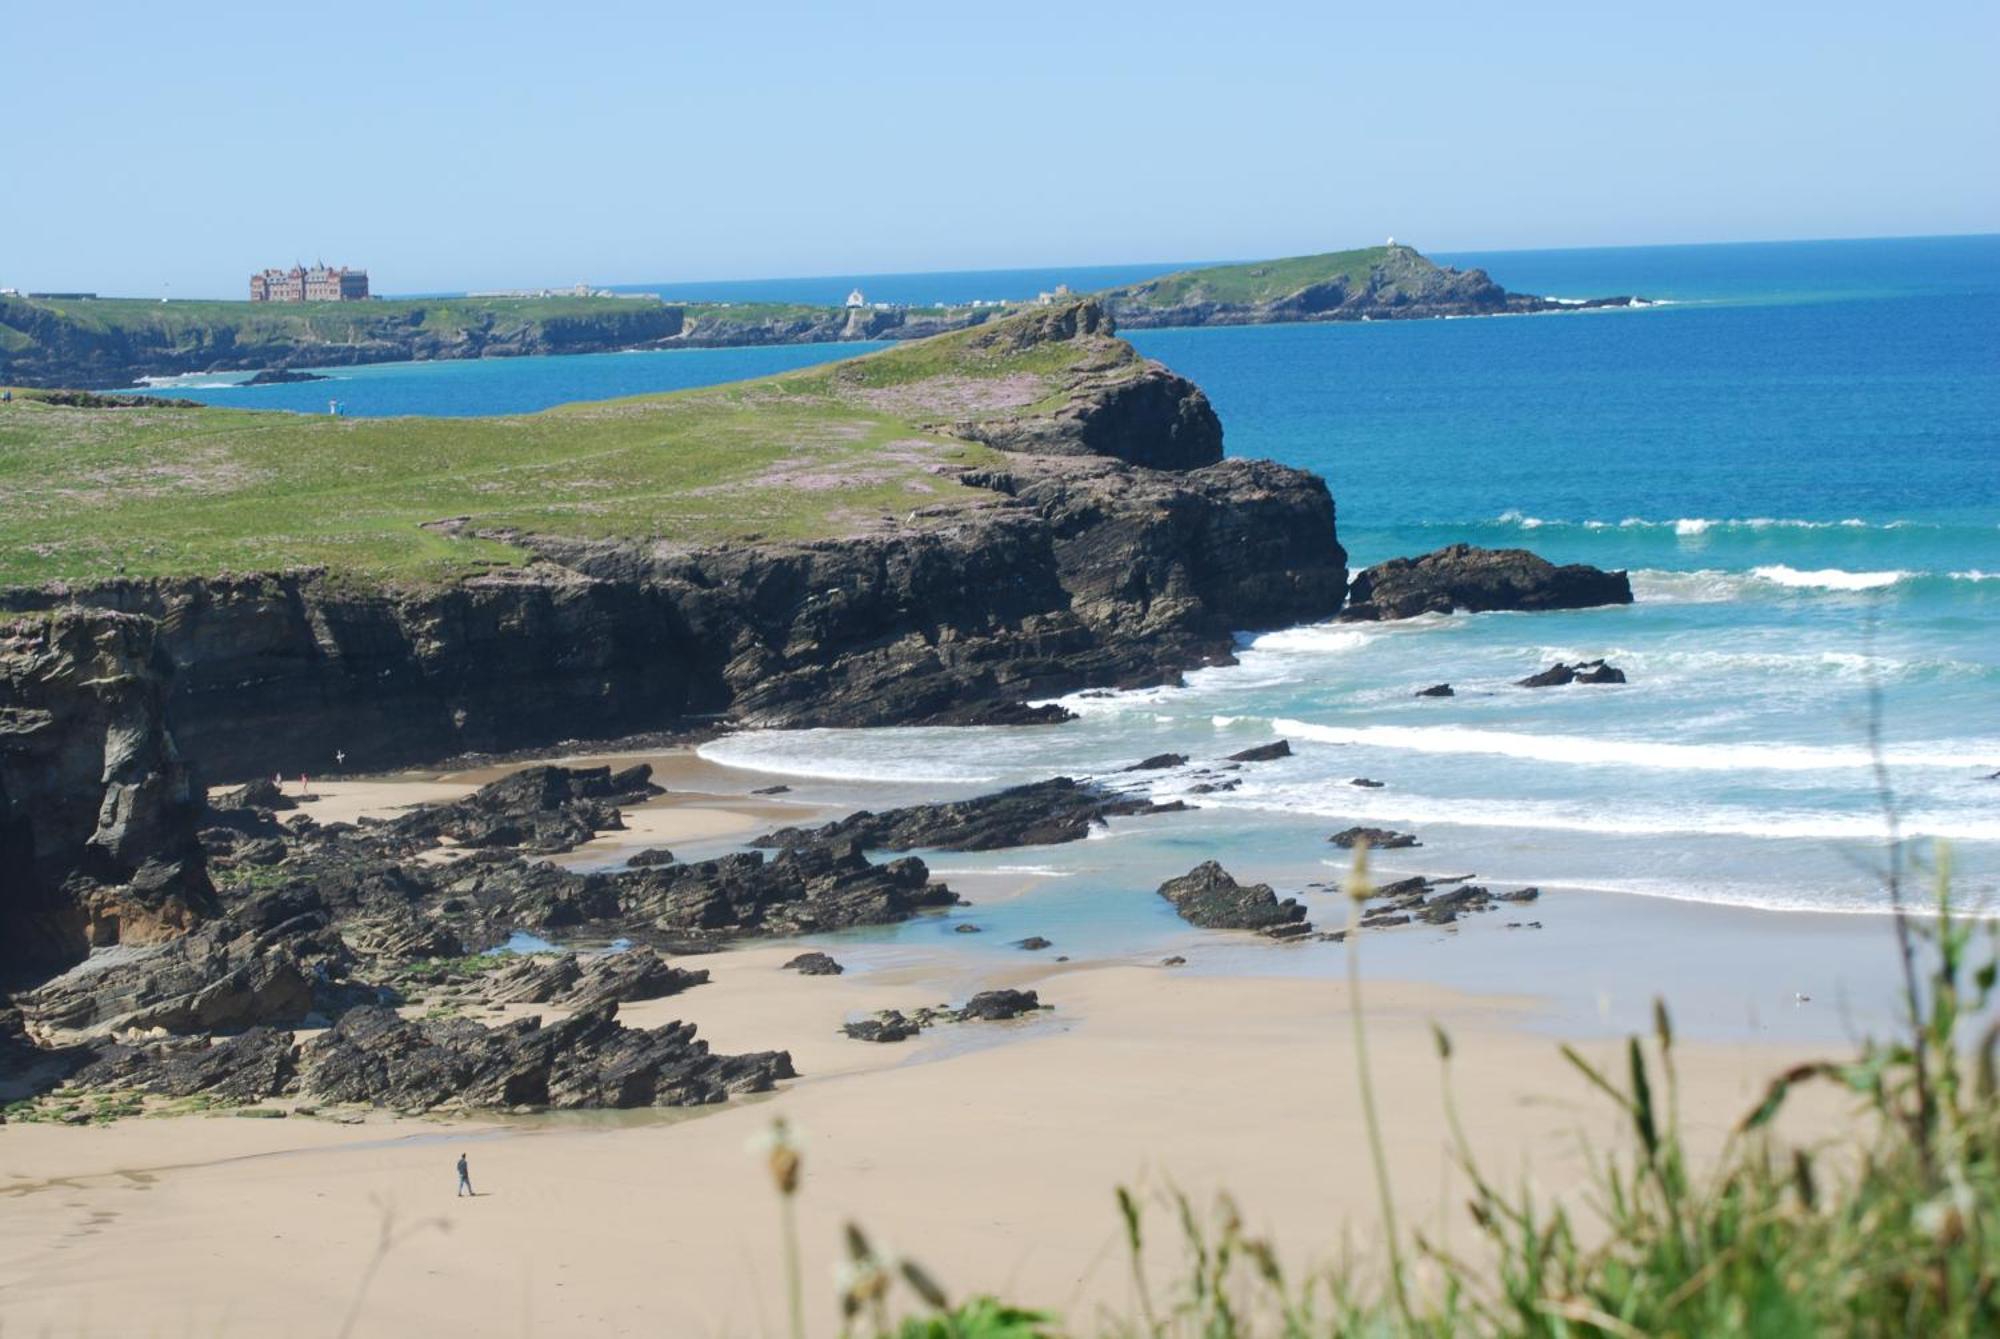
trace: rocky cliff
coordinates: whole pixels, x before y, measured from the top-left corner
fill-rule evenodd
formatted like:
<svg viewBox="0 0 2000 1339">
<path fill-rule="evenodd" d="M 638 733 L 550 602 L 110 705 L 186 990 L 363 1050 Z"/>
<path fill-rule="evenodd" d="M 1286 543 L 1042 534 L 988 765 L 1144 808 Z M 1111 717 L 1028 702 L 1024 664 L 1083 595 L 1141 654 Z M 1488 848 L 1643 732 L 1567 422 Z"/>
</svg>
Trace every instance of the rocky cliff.
<svg viewBox="0 0 2000 1339">
<path fill-rule="evenodd" d="M 1229 656 L 1233 631 L 1329 618 L 1340 608 L 1347 575 L 1330 496 L 1319 478 L 1265 462 L 1229 461 L 1180 474 L 1105 461 L 1023 459 L 1019 471 L 982 476 L 993 503 L 911 531 L 805 543 L 685 550 L 668 545 L 526 537 L 541 561 L 451 584 L 402 590 L 361 586 L 320 573 L 114 583 L 74 593 L 16 592 L 3 598 L 18 608 L 68 599 L 142 618 L 175 672 L 167 711 L 180 746 L 218 780 L 320 769 L 342 750 L 353 768 L 391 767 L 468 751 L 497 751 L 654 730 L 719 716 L 761 726 L 869 725 L 977 720 L 1009 705 L 1094 685 L 1152 683 Z"/>
<path fill-rule="evenodd" d="M 1234 632 L 1330 618 L 1341 608 L 1348 574 L 1329 492 L 1316 476 L 1266 462 L 1222 459 L 1221 428 L 1201 391 L 1118 341 L 1102 311 L 1085 302 L 981 328 L 827 372 L 829 414 L 896 412 L 899 432 L 950 431 L 1000 447 L 928 475 L 956 477 L 955 498 L 811 540 L 692 544 L 664 538 L 578 538 L 546 530 L 496 534 L 529 560 L 451 580 L 400 582 L 323 569 L 127 580 L 0 591 L 0 610 L 12 612 L 0 709 L 0 810 L 7 868 L 34 871 L 0 895 L 14 957 L 74 958 L 87 945 L 184 931 L 208 906 L 183 754 L 218 781 L 322 770 L 344 753 L 348 769 L 375 770 L 472 751 L 513 750 L 718 721 L 790 726 L 1020 721 L 1027 701 L 1094 685 L 1152 684 L 1230 656 Z"/>
<path fill-rule="evenodd" d="M 71 960 L 96 944 L 156 941 L 183 933 L 214 906 L 196 835 L 200 793 L 164 723 L 171 669 L 152 619 L 96 610 L 67 609 L 0 620 L 0 972 L 35 963 Z"/>
</svg>

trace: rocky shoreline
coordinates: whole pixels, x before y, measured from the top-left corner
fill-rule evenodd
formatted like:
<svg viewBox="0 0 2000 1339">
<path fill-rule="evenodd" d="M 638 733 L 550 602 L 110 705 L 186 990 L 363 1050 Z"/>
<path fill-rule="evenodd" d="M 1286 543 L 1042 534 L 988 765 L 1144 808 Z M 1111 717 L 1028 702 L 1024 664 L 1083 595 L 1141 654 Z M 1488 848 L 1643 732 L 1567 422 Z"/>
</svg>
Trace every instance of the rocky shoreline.
<svg viewBox="0 0 2000 1339">
<path fill-rule="evenodd" d="M 1074 840 L 1105 822 L 1186 808 L 1063 777 L 982 797 L 774 831 L 749 850 L 688 863 L 655 849 L 618 871 L 581 874 L 542 860 L 623 826 L 622 810 L 655 794 L 646 769 L 526 767 L 464 799 L 361 825 L 316 822 L 263 780 L 208 801 L 201 782 L 310 770 L 316 758 L 371 772 L 458 755 L 544 748 L 572 738 L 736 726 L 1043 725 L 1066 717 L 1044 700 L 1071 691 L 1172 683 L 1187 668 L 1230 661 L 1236 632 L 1331 620 L 1349 601 L 1347 565 L 1326 483 L 1298 469 L 1223 457 L 1221 427 L 1200 389 L 1119 345 L 1101 308 L 1080 302 L 974 334 L 959 357 L 1062 346 L 1060 393 L 998 412 L 962 411 L 941 429 L 1006 452 L 1006 468 L 963 469 L 963 481 L 991 497 L 830 539 L 710 548 L 509 534 L 533 561 L 444 584 L 399 588 L 316 571 L 0 591 L 0 974 L 16 989 L 0 1016 L 0 1080 L 29 1093 L 61 1081 L 155 1094 L 383 1101 L 401 1108 L 685 1104 L 767 1087 L 794 1072 L 783 1051 L 714 1057 L 687 1026 L 628 1029 L 617 1006 L 699 987 L 706 974 L 671 959 L 734 942 L 897 922 L 959 902 L 914 856 L 874 863 L 863 850 L 980 850 Z M 1561 608 L 1630 601 L 1625 577 L 1463 546 L 1363 572 L 1353 597 L 1366 618 L 1468 608 Z M 1312 932 L 1300 905 L 1207 865 L 1161 890 L 1192 923 L 1299 939 Z M 523 930 L 577 945 L 630 945 L 624 955 L 520 963 L 485 952 Z M 564 1020 L 487 1027 L 460 1014 L 514 1002 L 571 1010 Z M 1193 793 L 1230 788 L 1231 772 L 1288 754 L 1280 740 L 1212 763 Z M 1187 765 L 1171 753 L 1134 764 L 1140 772 Z"/>
</svg>

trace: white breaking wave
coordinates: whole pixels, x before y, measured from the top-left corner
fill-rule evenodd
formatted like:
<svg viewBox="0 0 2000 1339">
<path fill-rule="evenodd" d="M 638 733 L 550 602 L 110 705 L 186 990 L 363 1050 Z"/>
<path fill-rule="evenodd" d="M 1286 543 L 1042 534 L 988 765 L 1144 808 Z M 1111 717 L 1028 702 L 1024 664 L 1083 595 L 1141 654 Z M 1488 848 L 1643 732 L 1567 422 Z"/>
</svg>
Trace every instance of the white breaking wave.
<svg viewBox="0 0 2000 1339">
<path fill-rule="evenodd" d="M 833 745 L 855 741 L 856 732 L 823 730 L 744 731 L 699 744 L 696 755 L 713 763 L 748 770 L 827 780 L 866 782 L 933 782 L 941 784 L 986 784 L 1000 779 L 996 774 L 949 770 L 940 766 L 935 755 L 899 757 L 878 746 L 863 758 L 840 752 Z"/>
<path fill-rule="evenodd" d="M 1819 520 L 1768 517 L 1726 518 L 1687 517 L 1664 519 L 1627 517 L 1615 522 L 1594 519 L 1579 521 L 1542 518 L 1511 509 L 1496 517 L 1497 523 L 1515 525 L 1524 529 L 1557 528 L 1646 530 L 1650 529 L 1669 530 L 1680 536 L 1698 536 L 1714 530 L 1739 530 L 1762 531 L 1774 529 L 1899 529 L 1925 524 L 1900 520 L 1876 524 L 1857 518 Z"/>
<path fill-rule="evenodd" d="M 1242 790 L 1202 796 L 1202 805 L 1311 815 L 1353 822 L 1394 823 L 1571 832 L 1624 837 L 1697 835 L 1802 840 L 1850 840 L 1874 844 L 1883 839 L 1878 820 L 1868 815 L 1713 806 L 1681 810 L 1584 808 L 1570 802 L 1470 799 L 1404 794 L 1393 790 L 1367 791 L 1325 786 L 1245 786 Z M 2000 818 L 1973 812 L 1951 811 L 1903 815 L 1905 836 L 1968 841 L 2000 841 Z"/>
<path fill-rule="evenodd" d="M 1955 571 L 1951 573 L 1952 578 L 1956 580 L 1979 583 L 2000 580 L 2000 573 L 1991 573 L 1976 569 L 1960 571 Z"/>
<path fill-rule="evenodd" d="M 1322 653 L 1340 652 L 1358 649 L 1374 639 L 1376 634 L 1356 628 L 1317 624 L 1295 627 L 1262 634 L 1251 639 L 1246 649 L 1263 652 Z"/>
<path fill-rule="evenodd" d="M 1573 765 L 1614 765 L 1692 771 L 1816 771 L 1867 768 L 1875 761 L 1868 749 L 1764 742 L 1695 744 L 1555 734 L 1534 734 L 1456 726 L 1331 726 L 1281 718 L 1273 723 L 1278 733 L 1330 744 L 1357 745 L 1428 754 L 1499 756 Z M 1883 756 L 1889 766 L 1958 769 L 1991 767 L 2000 754 L 2000 742 L 1980 752 L 1958 752 L 1939 746 L 1933 749 L 1891 749 Z"/>
<path fill-rule="evenodd" d="M 1783 565 L 1754 567 L 1750 572 L 1753 577 L 1787 588 L 1856 591 L 1887 588 L 1918 574 L 1906 570 L 1896 570 L 1855 572 L 1833 568 L 1804 571 Z"/>
</svg>

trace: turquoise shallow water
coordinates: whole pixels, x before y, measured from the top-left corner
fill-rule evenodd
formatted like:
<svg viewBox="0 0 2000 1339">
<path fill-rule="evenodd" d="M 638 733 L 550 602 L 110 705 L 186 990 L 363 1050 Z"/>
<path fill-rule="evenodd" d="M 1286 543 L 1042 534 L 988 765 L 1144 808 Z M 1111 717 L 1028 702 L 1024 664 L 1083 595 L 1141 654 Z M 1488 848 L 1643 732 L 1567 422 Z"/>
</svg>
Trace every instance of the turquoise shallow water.
<svg viewBox="0 0 2000 1339">
<path fill-rule="evenodd" d="M 1019 915 L 1022 931 L 1108 948 L 1176 930 L 1150 889 L 1203 857 L 1295 887 L 1329 870 L 1325 833 L 1355 821 L 1410 828 L 1425 841 L 1400 867 L 1762 908 L 1879 911 L 1879 813 L 1866 750 L 1869 693 L 1879 687 L 1889 775 L 1908 831 L 1952 842 L 1962 895 L 1994 897 L 1999 839 L 2000 665 L 2000 237 L 1496 254 L 1445 258 L 1484 266 L 1509 287 L 1571 297 L 1630 292 L 1671 300 L 1653 309 L 1504 319 L 1135 332 L 1134 343 L 1205 386 L 1224 420 L 1232 454 L 1269 456 L 1323 473 L 1338 500 L 1340 532 L 1357 565 L 1462 540 L 1632 570 L 1638 601 L 1632 608 L 1295 629 L 1246 640 L 1238 666 L 1192 674 L 1186 687 L 1074 701 L 1082 719 L 1062 727 L 1009 731 L 879 731 L 733 736 L 703 750 L 731 764 L 908 787 L 912 796 L 1064 773 L 1113 775 L 1127 761 L 1169 749 L 1207 760 L 1277 735 L 1293 741 L 1296 757 L 1243 770 L 1240 790 L 1201 797 L 1199 814 L 1114 828 L 1102 841 L 996 857 L 940 857 L 944 868 L 1027 864 L 1059 874 Z M 354 412 L 485 413 L 753 375 L 854 352 L 846 347 L 577 357 L 342 370 L 335 384 L 189 392 L 224 403 L 318 407 L 335 394 Z M 1524 691 L 1511 682 L 1555 660 L 1600 656 L 1627 670 L 1629 685 Z M 966 276 L 901 276 L 903 301 L 958 297 Z M 767 284 L 704 296 L 814 297 L 821 289 Z M 1164 799 L 1199 782 L 1192 769 L 1142 780 Z M 1415 688 L 1453 682 L 1456 698 L 1416 700 Z"/>
</svg>

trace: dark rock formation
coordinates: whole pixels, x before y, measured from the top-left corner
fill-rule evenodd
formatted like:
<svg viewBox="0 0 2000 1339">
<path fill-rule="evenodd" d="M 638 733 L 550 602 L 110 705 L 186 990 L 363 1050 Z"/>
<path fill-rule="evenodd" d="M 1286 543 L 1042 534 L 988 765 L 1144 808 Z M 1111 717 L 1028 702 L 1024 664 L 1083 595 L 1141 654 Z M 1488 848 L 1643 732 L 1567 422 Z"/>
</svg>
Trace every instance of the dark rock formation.
<svg viewBox="0 0 2000 1339">
<path fill-rule="evenodd" d="M 955 933 L 962 934 L 972 934 L 983 933 L 983 927 L 969 922 L 960 922 L 952 927 Z"/>
<path fill-rule="evenodd" d="M 15 590 L 0 595 L 0 608 L 49 608 L 68 598 L 159 619 L 159 644 L 176 666 L 168 720 L 181 747 L 219 777 L 266 776 L 344 750 L 353 768 L 380 769 L 472 752 L 503 753 L 578 738 L 614 738 L 723 714 L 749 724 L 850 726 L 1063 718 L 1018 704 L 1107 683 L 1122 686 L 1169 681 L 1184 668 L 1230 660 L 1234 632 L 1332 617 L 1343 599 L 1347 573 L 1324 483 L 1295 469 L 1239 459 L 1180 474 L 1099 460 L 1020 458 L 1015 469 L 970 480 L 993 489 L 995 503 L 889 534 L 830 541 L 689 551 L 638 543 L 521 537 L 544 561 L 439 586 L 388 592 L 307 572 L 270 576 L 117 582 L 64 594 Z"/>
<path fill-rule="evenodd" d="M 215 920 L 176 940 L 140 946 L 123 946 L 81 964 L 20 997 L 28 1031 L 48 1043 L 65 1044 L 135 1030 L 161 1029 L 174 1034 L 246 1028 L 259 1023 L 297 1022 L 314 1009 L 316 981 L 333 977 L 349 955 L 338 936 L 326 931 L 328 916 L 310 899 L 271 894 L 239 916 Z"/>
<path fill-rule="evenodd" d="M 405 1020 L 388 1009 L 364 1008 L 346 1013 L 324 1037 L 302 1050 L 299 1091 L 318 1100 L 379 1103 L 406 1110 L 426 1110 L 451 1102 L 470 1107 L 548 1106 L 553 1108 L 679 1106 L 719 1102 L 734 1094 L 766 1091 L 795 1073 L 787 1052 L 765 1052 L 736 1056 L 714 1056 L 688 1023 L 672 1023 L 646 1032 L 627 1028 L 616 1020 L 617 1006 L 606 1003 L 548 1025 L 531 1017 L 490 1029 L 465 1020 Z"/>
<path fill-rule="evenodd" d="M 865 810 L 815 829 L 786 828 L 753 840 L 752 846 L 777 847 L 840 841 L 858 842 L 864 849 L 896 851 L 914 849 L 975 851 L 1079 841 L 1112 816 L 1148 815 L 1185 809 L 1181 803 L 1156 804 L 1145 798 L 1116 794 L 1096 785 L 1060 777 L 1020 786 L 963 801 L 917 805 L 876 814 Z"/>
<path fill-rule="evenodd" d="M 641 763 L 614 774 L 608 766 L 589 769 L 571 769 L 548 765 L 525 768 L 486 785 L 465 799 L 448 805 L 426 807 L 392 821 L 392 829 L 401 837 L 431 841 L 446 837 L 466 847 L 507 846 L 540 853 L 566 852 L 601 831 L 623 828 L 618 806 L 638 803 L 662 792 L 650 783 L 651 766 Z"/>
<path fill-rule="evenodd" d="M 1567 685 L 1572 683 L 1601 684 L 1627 682 L 1624 672 L 1600 660 L 1575 663 L 1574 665 L 1558 662 L 1544 670 L 1516 682 L 1518 686 L 1532 688 Z"/>
<path fill-rule="evenodd" d="M 909 1015 L 893 1009 L 879 1011 L 868 1019 L 845 1023 L 841 1029 L 849 1038 L 880 1043 L 898 1042 L 917 1035 L 922 1029 L 937 1025 L 981 1021 L 1005 1021 L 1049 1007 L 1041 1004 L 1035 991 L 1001 989 L 977 993 L 961 1007 L 919 1008 Z"/>
<path fill-rule="evenodd" d="M 1187 755 L 1169 752 L 1150 756 L 1121 770 L 1129 772 L 1156 770 L 1165 770 L 1184 766 L 1188 761 Z"/>
<path fill-rule="evenodd" d="M 1350 784 L 1358 788 L 1375 789 L 1383 788 L 1386 783 L 1371 778 L 1361 777 L 1351 778 Z"/>
<path fill-rule="evenodd" d="M 671 864 L 674 860 L 672 852 L 664 848 L 646 848 L 632 855 L 626 862 L 629 868 L 645 868 Z"/>
<path fill-rule="evenodd" d="M 673 967 L 653 949 L 644 947 L 581 958 L 572 952 L 555 956 L 529 956 L 485 976 L 483 994 L 488 1003 L 552 1003 L 581 1009 L 667 997 L 710 980 L 707 970 L 687 970 Z"/>
<path fill-rule="evenodd" d="M 882 865 L 871 864 L 853 843 L 788 847 L 769 860 L 757 852 L 725 856 L 715 860 L 618 874 L 610 889 L 619 914 L 656 930 L 713 938 L 753 935 L 798 935 L 905 920 L 923 909 L 951 906 L 958 900 L 946 886 L 931 883 L 923 861 L 908 857 Z"/>
<path fill-rule="evenodd" d="M 75 962 L 94 945 L 157 942 L 182 934 L 216 909 L 197 832 L 203 812 L 199 790 L 165 723 L 170 671 L 151 620 L 92 611 L 64 610 L 37 616 L 0 618 L 0 973 Z"/>
<path fill-rule="evenodd" d="M 1376 827 L 1356 826 L 1341 831 L 1328 838 L 1331 843 L 1343 849 L 1350 849 L 1364 842 L 1372 849 L 1402 849 L 1422 845 L 1414 835 Z"/>
<path fill-rule="evenodd" d="M 1052 947 L 1052 941 L 1040 935 L 1032 935 L 1016 942 L 1015 947 L 1028 951 L 1038 951 Z"/>
<path fill-rule="evenodd" d="M 886 1010 L 871 1018 L 843 1024 L 842 1030 L 848 1037 L 858 1040 L 879 1043 L 899 1042 L 918 1035 L 920 1026 L 897 1010 Z"/>
<path fill-rule="evenodd" d="M 1292 752 L 1289 741 L 1281 739 L 1272 743 L 1248 748 L 1227 756 L 1227 760 L 1234 762 L 1256 762 L 1269 761 L 1291 756 Z"/>
<path fill-rule="evenodd" d="M 1041 1008 L 1037 992 L 1008 989 L 1000 989 L 976 993 L 957 1013 L 958 1021 L 1000 1021 L 1014 1018 Z"/>
<path fill-rule="evenodd" d="M 822 952 L 812 951 L 795 956 L 782 965 L 782 969 L 793 970 L 805 976 L 838 975 L 844 973 L 844 967 L 830 956 Z"/>
<path fill-rule="evenodd" d="M 321 374 L 278 368 L 261 370 L 240 384 L 250 387 L 278 384 L 290 384 L 325 381 L 331 379 Z"/>
<path fill-rule="evenodd" d="M 1426 698 L 1443 698 L 1455 696 L 1454 690 L 1449 683 L 1440 683 L 1417 691 L 1414 696 Z"/>
<path fill-rule="evenodd" d="M 1414 559 L 1396 558 L 1370 568 L 1355 576 L 1347 606 L 1339 616 L 1344 621 L 1403 619 L 1426 613 L 1479 612 L 1499 610 L 1557 610 L 1632 603 L 1628 575 L 1574 563 L 1559 567 L 1522 549 L 1489 550 L 1458 543 Z"/>
<path fill-rule="evenodd" d="M 1172 904 L 1183 919 L 1201 928 L 1254 930 L 1288 936 L 1309 931 L 1305 907 L 1290 897 L 1280 902 L 1268 884 L 1241 886 L 1216 862 L 1209 860 L 1183 876 L 1164 882 L 1157 891 Z"/>
</svg>

